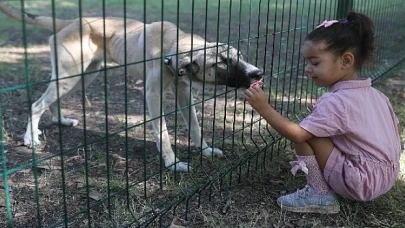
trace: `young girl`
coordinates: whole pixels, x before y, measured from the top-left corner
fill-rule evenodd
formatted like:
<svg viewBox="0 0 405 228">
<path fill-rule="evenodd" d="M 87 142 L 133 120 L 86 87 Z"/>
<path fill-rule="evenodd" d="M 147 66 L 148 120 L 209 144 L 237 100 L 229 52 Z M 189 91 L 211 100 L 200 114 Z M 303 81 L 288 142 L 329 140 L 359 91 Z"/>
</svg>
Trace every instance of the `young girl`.
<svg viewBox="0 0 405 228">
<path fill-rule="evenodd" d="M 298 124 L 290 121 L 279 114 L 267 103 L 267 97 L 258 85 L 253 85 L 245 91 L 246 99 L 257 112 L 277 131 L 283 136 L 295 143 L 296 161 L 292 162 L 292 171 L 293 175 L 300 169 L 306 173 L 307 185 L 302 189 L 294 193 L 279 197 L 277 203 L 283 208 L 289 211 L 298 212 L 337 213 L 340 209 L 335 193 L 345 198 L 360 201 L 366 201 L 371 200 L 387 192 L 394 184 L 399 172 L 399 162 L 401 150 L 399 122 L 387 97 L 371 86 L 371 78 L 360 79 L 358 73 L 364 62 L 372 57 L 373 52 L 374 30 L 372 21 L 365 15 L 359 13 L 351 12 L 344 21 L 325 21 L 307 36 L 302 47 L 302 53 L 307 62 L 305 70 L 309 77 L 316 85 L 325 87 L 329 90 L 319 98 L 310 115 Z"/>
</svg>

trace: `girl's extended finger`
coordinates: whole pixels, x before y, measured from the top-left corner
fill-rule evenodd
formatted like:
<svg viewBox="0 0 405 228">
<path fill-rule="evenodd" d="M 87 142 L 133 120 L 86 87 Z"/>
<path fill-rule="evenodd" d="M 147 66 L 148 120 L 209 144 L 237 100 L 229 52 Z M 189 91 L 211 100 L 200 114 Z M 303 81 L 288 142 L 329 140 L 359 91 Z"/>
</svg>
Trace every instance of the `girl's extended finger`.
<svg viewBox="0 0 405 228">
<path fill-rule="evenodd" d="M 251 88 L 258 92 L 262 90 L 260 86 L 255 84 L 255 86 L 254 84 Z"/>
<path fill-rule="evenodd" d="M 247 89 L 253 94 L 257 92 L 256 87 L 255 89 L 255 85 L 252 86 Z"/>
<path fill-rule="evenodd" d="M 251 97 L 249 96 L 253 95 L 251 91 L 248 89 L 245 90 L 245 94 L 247 97 Z"/>
</svg>

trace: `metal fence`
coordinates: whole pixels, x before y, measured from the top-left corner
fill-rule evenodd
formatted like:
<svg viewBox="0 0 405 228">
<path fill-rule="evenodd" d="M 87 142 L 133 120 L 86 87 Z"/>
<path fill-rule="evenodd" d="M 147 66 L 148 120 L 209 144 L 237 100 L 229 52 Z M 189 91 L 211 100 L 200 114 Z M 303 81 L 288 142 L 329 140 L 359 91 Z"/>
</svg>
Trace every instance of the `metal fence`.
<svg viewBox="0 0 405 228">
<path fill-rule="evenodd" d="M 109 64 L 105 59 L 98 78 L 83 92 L 77 92 L 57 105 L 65 115 L 79 120 L 80 124 L 74 128 L 51 124 L 49 112 L 45 112 L 39 125 L 41 146 L 28 149 L 22 140 L 32 103 L 40 97 L 50 82 L 51 66 L 48 39 L 53 32 L 13 20 L 1 14 L 0 57 L 0 144 L 1 159 L 0 176 L 0 226 L 17 227 L 108 227 L 169 226 L 174 216 L 187 219 L 188 213 L 210 199 L 211 194 L 231 187 L 254 172 L 261 172 L 271 163 L 273 155 L 283 150 L 288 144 L 257 115 L 244 100 L 243 92 L 226 86 L 212 85 L 193 90 L 201 134 L 211 146 L 221 149 L 225 156 L 221 158 L 204 157 L 189 139 L 191 130 L 180 119 L 180 111 L 189 107 L 177 107 L 178 90 L 159 96 L 166 99 L 159 108 L 165 113 L 159 119 L 165 118 L 172 148 L 179 159 L 190 164 L 191 172 L 175 172 L 164 167 L 162 155 L 156 145 L 144 95 L 145 73 L 139 81 L 127 73 L 132 66 L 142 64 L 146 67 L 153 59 L 144 58 L 139 61 L 127 61 L 128 52 L 136 46 L 125 42 L 122 54 L 126 64 Z M 213 49 L 227 43 L 241 51 L 246 61 L 262 69 L 264 73 L 265 90 L 269 96 L 269 101 L 279 112 L 297 122 L 308 113 L 308 108 L 324 90 L 313 85 L 304 75 L 304 61 L 300 52 L 301 43 L 308 32 L 325 19 L 342 18 L 350 7 L 369 15 L 375 22 L 377 49 L 374 62 L 362 71 L 363 76 L 377 78 L 405 59 L 405 50 L 401 45 L 405 39 L 404 27 L 405 15 L 402 9 L 405 5 L 403 0 L 378 1 L 372 0 L 337 1 L 333 0 L 233 0 L 228 1 L 214 0 L 149 0 L 57 1 L 53 0 L 33 1 L 7 1 L 19 11 L 65 19 L 80 17 L 100 17 L 104 20 L 110 16 L 122 18 L 125 32 L 128 19 L 134 19 L 149 23 L 156 21 L 170 21 L 187 33 L 196 34 L 216 44 Z M 85 78 L 90 76 L 81 63 L 82 72 L 68 78 Z M 51 37 L 50 42 L 62 42 Z M 110 53 L 103 52 L 104 59 Z M 163 52 L 158 59 L 166 57 Z M 173 30 L 175 36 L 179 31 Z"/>
</svg>

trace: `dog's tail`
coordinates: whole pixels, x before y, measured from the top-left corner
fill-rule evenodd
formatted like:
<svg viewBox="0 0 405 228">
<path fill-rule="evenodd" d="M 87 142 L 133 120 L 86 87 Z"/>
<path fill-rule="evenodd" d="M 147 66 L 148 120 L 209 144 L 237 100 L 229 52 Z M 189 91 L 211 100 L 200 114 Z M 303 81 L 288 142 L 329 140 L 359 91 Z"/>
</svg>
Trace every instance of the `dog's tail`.
<svg viewBox="0 0 405 228">
<path fill-rule="evenodd" d="M 54 30 L 54 22 L 55 24 L 55 32 L 59 32 L 62 28 L 71 23 L 71 21 L 67 20 L 63 20 L 45 16 L 39 16 L 26 13 L 24 11 L 25 17 L 22 12 L 16 9 L 9 4 L 5 2 L 3 1 L 5 0 L 0 0 L 0 11 L 2 12 L 9 17 L 19 21 L 34 25 L 38 25 L 52 31 Z"/>
</svg>

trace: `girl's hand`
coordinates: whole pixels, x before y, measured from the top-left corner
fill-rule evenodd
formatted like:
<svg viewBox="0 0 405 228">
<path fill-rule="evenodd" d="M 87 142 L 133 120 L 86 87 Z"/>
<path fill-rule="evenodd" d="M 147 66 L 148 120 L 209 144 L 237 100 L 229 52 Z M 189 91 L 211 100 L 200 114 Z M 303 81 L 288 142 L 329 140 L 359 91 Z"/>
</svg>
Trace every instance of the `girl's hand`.
<svg viewBox="0 0 405 228">
<path fill-rule="evenodd" d="M 267 97 L 263 91 L 258 85 L 254 84 L 252 86 L 245 91 L 245 97 L 246 99 L 253 108 L 260 114 L 262 114 L 262 111 L 269 105 L 267 101 Z"/>
</svg>

